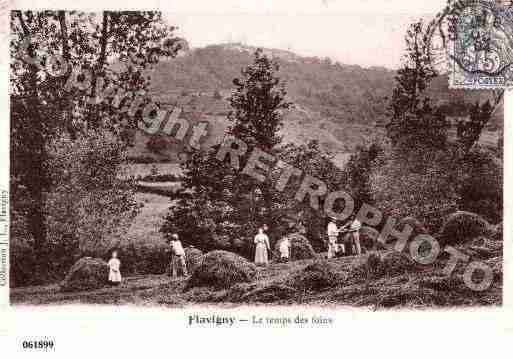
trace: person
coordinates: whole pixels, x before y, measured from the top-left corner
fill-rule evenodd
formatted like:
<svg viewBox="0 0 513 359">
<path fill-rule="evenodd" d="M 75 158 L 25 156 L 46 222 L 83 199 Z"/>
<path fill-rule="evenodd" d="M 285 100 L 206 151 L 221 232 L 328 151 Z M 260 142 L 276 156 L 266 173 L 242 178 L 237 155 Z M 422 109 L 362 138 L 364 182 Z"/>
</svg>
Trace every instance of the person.
<svg viewBox="0 0 513 359">
<path fill-rule="evenodd" d="M 111 285 L 118 285 L 120 284 L 122 279 L 121 276 L 120 269 L 121 263 L 119 259 L 118 258 L 118 253 L 115 249 L 110 256 L 112 256 L 108 263 L 109 269 L 109 275 L 108 280 Z"/>
<path fill-rule="evenodd" d="M 346 241 L 349 245 L 349 249 L 350 247 L 353 254 L 360 255 L 361 253 L 361 246 L 359 236 L 359 229 L 360 231 L 362 225 L 358 218 L 354 217 L 354 219 L 346 224 L 343 228 L 350 227 L 348 228 L 348 232 L 346 235 Z"/>
<path fill-rule="evenodd" d="M 289 239 L 290 238 L 284 238 L 281 242 L 279 246 L 280 257 L 280 261 L 283 262 L 288 262 L 290 257 L 290 251 L 291 243 Z"/>
<path fill-rule="evenodd" d="M 171 248 L 171 274 L 173 278 L 177 276 L 177 270 L 179 267 L 181 275 L 186 276 L 188 275 L 186 265 L 186 259 L 185 252 L 182 245 L 180 240 L 178 234 L 174 233 L 171 236 L 170 244 Z"/>
<path fill-rule="evenodd" d="M 327 229 L 328 241 L 328 256 L 327 254 L 328 259 L 333 258 L 335 257 L 339 249 L 337 242 L 339 231 L 338 227 L 337 227 L 335 218 L 330 218 L 330 223 L 329 221 Z M 341 250 L 344 251 L 344 247 L 340 247 Z"/>
<path fill-rule="evenodd" d="M 258 265 L 268 265 L 268 250 L 270 250 L 269 238 L 264 232 L 264 227 L 258 229 L 258 233 L 253 240 L 256 245 L 255 254 L 255 263 Z"/>
</svg>

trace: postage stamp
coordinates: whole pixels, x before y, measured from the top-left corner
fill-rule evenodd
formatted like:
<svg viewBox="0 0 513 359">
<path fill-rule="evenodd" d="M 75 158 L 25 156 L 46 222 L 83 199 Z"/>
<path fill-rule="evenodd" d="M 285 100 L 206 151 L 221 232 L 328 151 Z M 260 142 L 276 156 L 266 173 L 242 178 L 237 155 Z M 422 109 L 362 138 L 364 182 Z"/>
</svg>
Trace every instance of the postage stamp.
<svg viewBox="0 0 513 359">
<path fill-rule="evenodd" d="M 513 9 L 511 1 L 497 0 L 472 0 L 458 3 L 455 15 L 451 18 L 453 36 L 452 47 L 449 51 L 450 88 L 487 89 L 511 88 L 513 83 Z"/>
</svg>

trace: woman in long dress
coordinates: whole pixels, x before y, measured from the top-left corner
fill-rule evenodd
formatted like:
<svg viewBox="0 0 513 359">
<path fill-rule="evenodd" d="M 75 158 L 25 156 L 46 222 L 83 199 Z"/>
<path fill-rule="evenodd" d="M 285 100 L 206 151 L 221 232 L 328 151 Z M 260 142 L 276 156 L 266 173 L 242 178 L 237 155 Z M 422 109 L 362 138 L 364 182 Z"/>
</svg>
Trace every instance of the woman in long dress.
<svg viewBox="0 0 513 359">
<path fill-rule="evenodd" d="M 259 228 L 258 233 L 253 240 L 256 245 L 255 254 L 255 264 L 260 265 L 268 265 L 268 250 L 270 250 L 269 238 L 264 232 L 263 228 Z"/>
</svg>

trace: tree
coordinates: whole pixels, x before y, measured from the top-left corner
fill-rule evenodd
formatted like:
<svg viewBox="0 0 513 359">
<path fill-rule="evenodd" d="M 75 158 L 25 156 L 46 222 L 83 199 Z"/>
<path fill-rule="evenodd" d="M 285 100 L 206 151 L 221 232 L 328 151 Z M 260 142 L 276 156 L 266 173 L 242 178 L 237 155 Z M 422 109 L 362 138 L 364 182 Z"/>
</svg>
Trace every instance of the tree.
<svg viewBox="0 0 513 359">
<path fill-rule="evenodd" d="M 347 186 L 351 191 L 352 196 L 355 202 L 355 208 L 359 208 L 364 204 L 372 204 L 374 201 L 371 185 L 370 178 L 372 171 L 377 162 L 383 155 L 383 147 L 378 143 L 373 143 L 366 147 L 360 146 L 351 156 L 345 168 L 345 172 L 347 177 Z"/>
<path fill-rule="evenodd" d="M 183 187 L 193 192 L 193 195 L 184 195 L 176 208 L 171 208 L 167 221 L 162 230 L 166 233 L 178 229 L 184 236 L 204 238 L 203 248 L 224 244 L 232 247 L 233 241 L 226 241 L 226 237 L 244 238 L 260 224 L 271 221 L 274 204 L 274 196 L 269 182 L 262 183 L 242 173 L 247 156 L 243 159 L 240 168 L 234 169 L 227 163 L 221 163 L 214 158 L 220 146 L 215 146 L 207 151 L 191 153 L 188 160 L 183 164 L 184 174 Z M 227 131 L 231 135 L 244 142 L 248 147 L 248 154 L 256 148 L 275 155 L 281 139 L 278 132 L 282 124 L 282 112 L 290 106 L 285 100 L 286 93 L 277 74 L 279 68 L 278 63 L 262 55 L 262 50 L 255 51 L 253 63 L 242 70 L 241 77 L 234 79 L 235 90 L 230 99 L 232 110 L 229 115 L 231 124 Z"/>
<path fill-rule="evenodd" d="M 384 150 L 380 165 L 373 168 L 370 178 L 370 187 L 377 206 L 386 213 L 403 217 L 412 216 L 423 222 L 429 229 L 436 230 L 445 216 L 456 209 L 458 198 L 452 153 L 448 147 L 447 132 L 450 124 L 441 110 L 432 104 L 426 92 L 431 81 L 437 74 L 433 67 L 429 39 L 429 32 L 421 21 L 411 25 L 406 34 L 406 54 L 395 79 L 396 85 L 389 105 L 390 121 L 385 127 L 392 146 Z"/>
<path fill-rule="evenodd" d="M 480 136 L 484 128 L 491 118 L 493 110 L 489 100 L 488 100 L 481 105 L 478 101 L 472 106 L 470 108 L 468 120 L 462 120 L 457 123 L 457 140 L 464 153 L 468 153 L 474 144 L 478 142 Z"/>
<path fill-rule="evenodd" d="M 448 124 L 442 112 L 431 104 L 431 99 L 424 94 L 430 82 L 436 75 L 431 60 L 429 39 L 424 31 L 424 24 L 420 21 L 411 25 L 407 32 L 405 39 L 406 43 L 406 54 L 403 59 L 403 65 L 398 71 L 395 79 L 396 85 L 390 102 L 389 109 L 391 116 L 390 122 L 386 125 L 387 135 L 395 146 L 403 149 L 427 146 L 431 148 L 440 148 L 446 145 Z"/>
<path fill-rule="evenodd" d="M 270 228 L 272 242 L 289 231 L 287 223 L 289 217 L 300 218 L 305 222 L 308 232 L 318 237 L 320 227 L 325 225 L 322 217 L 305 203 L 298 203 L 293 199 L 301 178 L 294 178 L 282 192 L 273 187 L 281 169 L 274 165 L 263 184 L 242 172 L 249 155 L 242 157 L 240 168 L 236 169 L 225 162 L 220 162 L 215 158 L 219 148 L 219 144 L 204 152 L 192 152 L 184 166 L 183 191 L 180 195 L 176 204 L 170 210 L 161 231 L 165 233 L 177 232 L 182 235 L 184 243 L 194 245 L 204 250 L 225 249 L 238 252 L 248 257 L 252 254 L 252 239 L 258 226 L 267 223 Z M 243 70 L 241 78 L 234 80 L 235 90 L 230 100 L 233 109 L 229 116 L 232 123 L 227 133 L 248 144 L 248 155 L 255 149 L 259 149 L 324 181 L 330 190 L 337 189 L 342 181 L 342 173 L 331 161 L 331 156 L 321 151 L 318 143 L 314 141 L 304 145 L 282 144 L 279 132 L 282 125 L 283 112 L 291 105 L 285 100 L 286 93 L 277 75 L 278 64 L 262 55 L 261 50 L 257 50 L 253 62 Z"/>
<path fill-rule="evenodd" d="M 10 83 L 11 87 L 11 148 L 12 164 L 11 179 L 14 197 L 24 196 L 30 200 L 13 204 L 14 214 L 25 216 L 41 272 L 45 273 L 49 252 L 45 207 L 46 195 L 53 185 L 50 172 L 48 147 L 54 140 L 64 136 L 73 142 L 91 127 L 117 135 L 128 127 L 135 128 L 142 111 L 135 105 L 135 116 L 127 116 L 127 106 L 132 104 L 137 96 L 145 92 L 149 81 L 146 70 L 164 56 L 173 56 L 180 46 L 172 36 L 173 28 L 164 24 L 161 14 L 157 12 L 118 12 L 106 11 L 97 14 L 74 11 L 13 11 L 11 18 L 11 59 Z M 107 88 L 116 88 L 101 101 L 97 99 Z M 65 86 L 73 80 L 77 86 Z M 112 60 L 124 66 L 113 66 Z M 145 99 L 140 105 L 147 103 Z"/>
</svg>

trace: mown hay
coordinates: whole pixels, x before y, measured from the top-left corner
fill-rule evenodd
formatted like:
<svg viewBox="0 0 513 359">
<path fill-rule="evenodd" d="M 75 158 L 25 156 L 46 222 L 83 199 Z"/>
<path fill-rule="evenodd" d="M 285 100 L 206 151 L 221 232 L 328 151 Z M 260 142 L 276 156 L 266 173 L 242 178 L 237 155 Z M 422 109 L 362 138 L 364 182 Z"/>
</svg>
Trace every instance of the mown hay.
<svg viewBox="0 0 513 359">
<path fill-rule="evenodd" d="M 84 257 L 79 260 L 73 265 L 63 281 L 62 282 L 60 287 L 61 291 L 69 292 L 72 291 L 81 291 L 101 288 L 107 284 L 108 278 L 109 268 L 106 262 L 101 259 L 88 257 Z"/>
<path fill-rule="evenodd" d="M 274 283 L 263 287 L 254 289 L 245 294 L 241 296 L 240 300 L 241 302 L 258 303 L 270 303 L 275 302 L 281 300 L 289 299 L 297 295 L 297 290 L 289 286 L 281 284 Z"/>
<path fill-rule="evenodd" d="M 185 289 L 187 290 L 193 287 L 213 287 L 217 289 L 228 288 L 236 283 L 249 282 L 253 280 L 257 271 L 256 266 L 237 254 L 231 252 L 220 250 L 209 252 L 202 256 L 201 262 L 193 272 L 189 280 Z"/>
<path fill-rule="evenodd" d="M 298 233 L 293 234 L 279 240 L 275 245 L 273 253 L 274 259 L 279 259 L 280 257 L 279 247 L 281 243 L 285 238 L 289 239 L 291 244 L 290 251 L 290 256 L 289 260 L 294 261 L 296 260 L 311 259 L 315 258 L 317 256 L 313 248 L 307 238 L 302 235 Z"/>
<path fill-rule="evenodd" d="M 191 246 L 184 248 L 186 259 L 186 264 L 187 270 L 190 274 L 191 273 L 198 267 L 201 262 L 201 259 L 204 253 L 200 250 Z"/>
<path fill-rule="evenodd" d="M 459 211 L 450 215 L 445 222 L 441 229 L 439 238 L 441 239 L 444 245 L 453 245 L 465 243 L 477 237 L 490 235 L 492 231 L 489 223 L 479 215 L 469 212 Z"/>
<path fill-rule="evenodd" d="M 321 261 L 317 261 L 309 265 L 303 269 L 291 275 L 288 281 L 286 281 L 287 285 L 300 290 L 320 290 L 337 285 L 342 279 L 338 273 L 328 261 L 323 260 Z"/>
<path fill-rule="evenodd" d="M 349 278 L 360 280 L 371 278 L 376 279 L 386 277 L 391 277 L 404 274 L 413 271 L 415 268 L 415 264 L 407 255 L 394 251 L 384 253 L 383 255 L 375 252 L 370 252 L 362 262 L 354 267 L 350 272 Z"/>
</svg>

